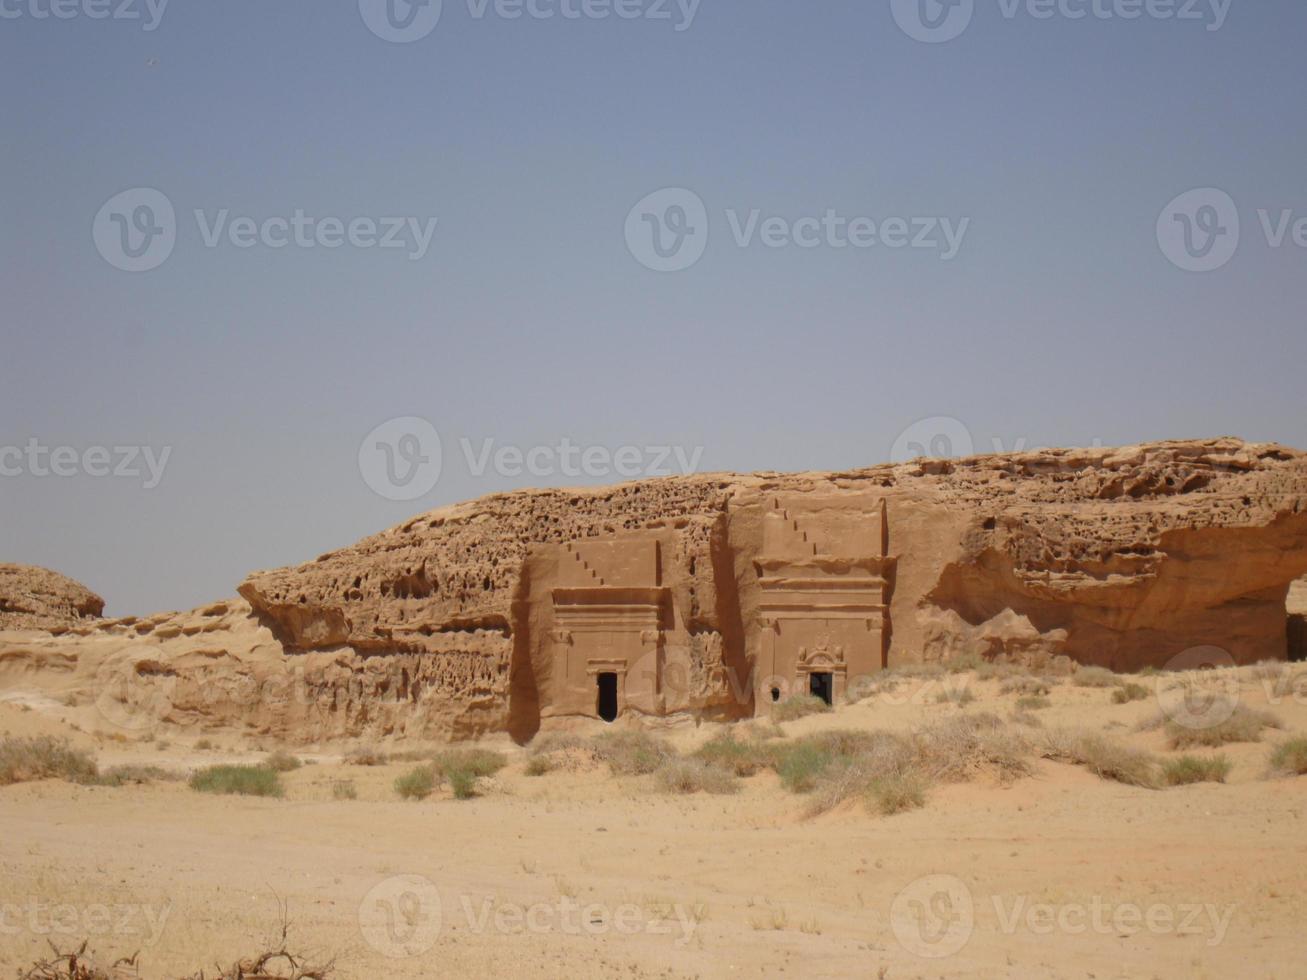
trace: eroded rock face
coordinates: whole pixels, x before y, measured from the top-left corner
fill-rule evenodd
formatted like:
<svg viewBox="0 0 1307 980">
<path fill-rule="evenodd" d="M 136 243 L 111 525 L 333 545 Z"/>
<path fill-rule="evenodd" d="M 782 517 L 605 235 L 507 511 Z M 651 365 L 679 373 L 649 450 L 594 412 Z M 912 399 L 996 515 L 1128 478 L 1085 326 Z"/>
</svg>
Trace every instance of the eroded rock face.
<svg viewBox="0 0 1307 980">
<path fill-rule="evenodd" d="M 837 700 L 884 667 L 969 654 L 1039 664 L 1061 657 L 1124 671 L 1166 664 L 1192 647 L 1215 645 L 1239 663 L 1287 657 L 1294 627 L 1287 610 L 1289 585 L 1307 572 L 1307 453 L 1224 438 L 1111 449 L 1045 451 L 881 466 L 843 473 L 707 475 L 580 490 L 523 491 L 436 510 L 304 565 L 252 574 L 218 611 L 83 626 L 17 654 L 0 639 L 0 683 L 44 657 L 71 676 L 128 678 L 122 704 L 146 697 L 153 715 L 175 724 L 224 724 L 304 739 L 398 734 L 457 738 L 504 730 L 527 739 L 541 726 L 577 717 L 740 718 L 766 713 L 770 703 L 799 689 Z"/>
<path fill-rule="evenodd" d="M 44 568 L 14 564 L 0 564 L 0 629 L 26 629 L 59 630 L 80 622 L 102 616 L 104 600 L 76 581 Z"/>
</svg>

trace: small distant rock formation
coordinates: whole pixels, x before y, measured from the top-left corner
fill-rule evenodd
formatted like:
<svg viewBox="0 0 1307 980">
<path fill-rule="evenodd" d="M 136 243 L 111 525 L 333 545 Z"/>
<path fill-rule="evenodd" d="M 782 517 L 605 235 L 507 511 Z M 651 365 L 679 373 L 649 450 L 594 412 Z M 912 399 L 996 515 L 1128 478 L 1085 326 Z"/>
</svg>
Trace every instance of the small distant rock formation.
<svg viewBox="0 0 1307 980">
<path fill-rule="evenodd" d="M 1215 647 L 1237 664 L 1295 655 L 1290 585 L 1307 574 L 1307 453 L 1229 438 L 915 461 L 836 473 L 701 475 L 600 488 L 516 491 L 436 510 L 301 566 L 251 573 L 234 599 L 194 613 L 86 624 L 61 637 L 0 639 L 0 687 L 6 663 L 29 683 L 44 658 L 87 685 L 108 715 L 139 716 L 132 703 L 147 703 L 151 719 L 183 725 L 227 725 L 286 738 L 414 736 L 460 738 L 501 731 L 528 740 L 539 728 L 572 719 L 727 720 L 766 715 L 772 703 L 799 691 L 837 702 L 887 667 L 970 656 L 1042 666 L 1072 662 L 1126 671 L 1165 666 L 1198 647 Z"/>
<path fill-rule="evenodd" d="M 0 630 L 59 630 L 78 623 L 100 617 L 103 612 L 104 600 L 81 584 L 61 574 L 39 567 L 16 564 L 0 563 Z"/>
</svg>

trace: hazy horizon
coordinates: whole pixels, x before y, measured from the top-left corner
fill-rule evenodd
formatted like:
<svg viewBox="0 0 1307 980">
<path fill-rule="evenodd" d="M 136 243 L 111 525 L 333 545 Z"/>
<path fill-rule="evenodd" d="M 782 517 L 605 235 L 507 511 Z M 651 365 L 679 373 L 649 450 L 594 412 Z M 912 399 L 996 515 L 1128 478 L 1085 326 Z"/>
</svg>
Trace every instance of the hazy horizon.
<svg viewBox="0 0 1307 980">
<path fill-rule="evenodd" d="M 134 0 L 101 19 L 97 0 L 74 0 L 54 17 L 46 0 L 0 3 L 6 106 L 3 272 L 7 307 L 0 444 L 0 561 L 43 565 L 87 584 L 116 616 L 190 607 L 231 594 L 248 572 L 306 561 L 433 508 L 513 488 L 617 483 L 659 471 L 841 470 L 877 464 L 918 445 L 931 454 L 1227 436 L 1306 449 L 1304 301 L 1307 297 L 1307 133 L 1301 124 L 1307 6 L 1292 2 L 1171 4 L 1125 0 L 965 0 L 953 7 L 884 0 L 806 7 L 784 0 L 589 0 L 376 2 L 201 5 Z M 943 27 L 913 23 L 914 10 L 941 14 Z"/>
</svg>

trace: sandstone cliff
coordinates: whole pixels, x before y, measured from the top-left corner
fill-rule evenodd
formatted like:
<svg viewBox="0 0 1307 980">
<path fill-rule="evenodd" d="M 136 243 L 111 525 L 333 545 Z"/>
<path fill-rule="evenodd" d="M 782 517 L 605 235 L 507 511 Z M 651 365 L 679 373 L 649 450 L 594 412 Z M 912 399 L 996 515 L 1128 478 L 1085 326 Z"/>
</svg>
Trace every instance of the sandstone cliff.
<svg viewBox="0 0 1307 980">
<path fill-rule="evenodd" d="M 1119 449 L 1058 450 L 890 465 L 839 473 L 703 475 L 595 489 L 517 491 L 437 510 L 303 565 L 251 574 L 239 589 L 241 598 L 183 616 L 110 621 L 59 637 L 0 635 L 0 685 L 43 674 L 38 664 L 60 661 L 71 688 L 95 675 L 99 702 L 147 703 L 149 718 L 182 724 L 222 723 L 302 738 L 397 734 L 461 737 L 502 730 L 524 739 L 552 719 L 603 714 L 608 698 L 623 712 L 644 717 L 735 718 L 765 712 L 769 697 L 810 683 L 838 697 L 861 677 L 889 666 L 966 654 L 1040 661 L 1058 657 L 1125 670 L 1164 665 L 1189 648 L 1214 644 L 1239 663 L 1285 658 L 1291 629 L 1285 603 L 1291 582 L 1307 573 L 1307 454 L 1279 446 L 1224 439 L 1160 443 Z M 121 697 L 106 694 L 105 677 L 126 683 Z"/>
<path fill-rule="evenodd" d="M 12 564 L 0 564 L 0 630 L 23 629 L 56 630 L 84 620 L 97 618 L 103 613 L 104 600 L 79 583 L 55 572 L 40 567 Z"/>
</svg>

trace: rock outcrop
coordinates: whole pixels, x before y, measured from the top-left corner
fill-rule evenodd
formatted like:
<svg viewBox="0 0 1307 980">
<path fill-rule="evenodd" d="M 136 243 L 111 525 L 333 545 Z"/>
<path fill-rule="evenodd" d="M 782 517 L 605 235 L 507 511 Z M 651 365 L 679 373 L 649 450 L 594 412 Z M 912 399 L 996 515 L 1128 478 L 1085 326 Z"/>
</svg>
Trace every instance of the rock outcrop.
<svg viewBox="0 0 1307 980">
<path fill-rule="evenodd" d="M 32 629 L 59 630 L 81 622 L 99 617 L 103 613 L 104 600 L 81 584 L 58 573 L 39 567 L 14 564 L 0 564 L 0 630 Z"/>
<path fill-rule="evenodd" d="M 105 622 L 74 643 L 68 637 L 25 638 L 19 658 L 0 636 L 0 684 L 37 656 L 63 657 L 68 676 L 129 678 L 120 703 L 147 703 L 149 718 L 180 724 L 224 723 L 300 738 L 398 734 L 456 738 L 504 730 L 523 740 L 553 720 L 578 717 L 743 718 L 797 689 L 836 700 L 882 668 L 971 654 L 1040 664 L 1059 657 L 1125 671 L 1164 666 L 1193 646 L 1218 646 L 1236 663 L 1285 658 L 1290 651 L 1289 587 L 1307 572 L 1307 454 L 1275 445 L 1221 439 L 1161 443 L 1118 449 L 1053 450 L 952 460 L 930 459 L 838 473 L 710 475 L 655 480 L 597 489 L 521 491 L 436 510 L 304 565 L 251 574 L 239 589 L 241 598 L 185 616 Z"/>
</svg>

